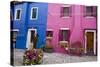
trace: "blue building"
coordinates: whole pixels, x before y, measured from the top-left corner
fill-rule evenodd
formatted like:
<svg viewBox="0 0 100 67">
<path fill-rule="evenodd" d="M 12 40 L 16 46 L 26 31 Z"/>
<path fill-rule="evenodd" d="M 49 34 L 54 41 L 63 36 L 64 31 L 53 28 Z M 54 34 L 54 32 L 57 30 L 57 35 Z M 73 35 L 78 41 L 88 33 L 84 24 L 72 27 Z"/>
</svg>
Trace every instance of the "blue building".
<svg viewBox="0 0 100 67">
<path fill-rule="evenodd" d="M 43 45 L 45 45 L 46 35 L 46 29 L 47 19 L 48 5 L 47 3 L 31 2 L 14 2 L 13 6 L 12 4 L 11 7 L 11 13 L 13 14 L 11 14 L 13 18 L 11 21 L 11 32 L 13 32 L 12 39 L 13 44 L 15 44 L 15 48 L 24 49 L 29 47 L 29 46 L 32 42 L 33 39 L 34 41 L 34 35 L 38 37 L 37 44 L 33 46 L 36 48 L 39 48 Z"/>
</svg>

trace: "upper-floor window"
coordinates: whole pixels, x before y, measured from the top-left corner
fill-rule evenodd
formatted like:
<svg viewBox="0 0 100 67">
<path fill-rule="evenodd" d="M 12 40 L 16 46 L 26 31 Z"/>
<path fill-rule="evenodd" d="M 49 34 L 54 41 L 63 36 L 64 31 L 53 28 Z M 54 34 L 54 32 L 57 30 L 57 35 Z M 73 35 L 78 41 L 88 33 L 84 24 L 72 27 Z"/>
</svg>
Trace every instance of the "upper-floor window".
<svg viewBox="0 0 100 67">
<path fill-rule="evenodd" d="M 88 16 L 90 17 L 93 16 L 91 17 L 96 16 L 96 11 L 94 7 L 92 6 L 86 6 L 85 9 L 85 16 Z"/>
<path fill-rule="evenodd" d="M 15 14 L 15 20 L 20 20 L 21 18 L 21 9 L 16 9 Z"/>
<path fill-rule="evenodd" d="M 61 7 L 61 17 L 69 17 L 71 12 L 71 8 L 68 6 L 63 6 L 65 7 Z"/>
<path fill-rule="evenodd" d="M 38 8 L 36 7 L 32 7 L 31 10 L 31 15 L 30 19 L 35 20 L 37 19 L 38 13 Z"/>
</svg>

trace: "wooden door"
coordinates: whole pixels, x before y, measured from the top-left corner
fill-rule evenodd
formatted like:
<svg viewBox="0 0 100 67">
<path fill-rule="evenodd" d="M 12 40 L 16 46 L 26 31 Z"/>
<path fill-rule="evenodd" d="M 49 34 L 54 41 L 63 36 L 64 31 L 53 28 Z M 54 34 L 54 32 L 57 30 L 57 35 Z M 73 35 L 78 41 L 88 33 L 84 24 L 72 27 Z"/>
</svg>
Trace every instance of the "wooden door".
<svg viewBox="0 0 100 67">
<path fill-rule="evenodd" d="M 87 42 L 86 45 L 87 43 L 87 53 L 93 53 L 94 51 L 94 32 L 87 32 L 86 34 L 87 40 L 86 38 Z"/>
<path fill-rule="evenodd" d="M 36 31 L 35 30 L 31 30 L 31 35 L 30 39 L 31 37 L 30 41 L 32 44 L 34 49 L 35 47 L 36 49 Z"/>
</svg>

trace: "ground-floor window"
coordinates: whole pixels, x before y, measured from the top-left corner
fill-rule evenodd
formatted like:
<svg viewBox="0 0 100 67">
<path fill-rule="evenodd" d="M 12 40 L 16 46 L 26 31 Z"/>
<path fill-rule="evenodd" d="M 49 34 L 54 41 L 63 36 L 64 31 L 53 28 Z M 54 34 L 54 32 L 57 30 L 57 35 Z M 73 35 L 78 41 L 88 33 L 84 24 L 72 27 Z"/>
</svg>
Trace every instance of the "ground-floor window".
<svg viewBox="0 0 100 67">
<path fill-rule="evenodd" d="M 11 30 L 11 39 L 12 43 L 16 43 L 16 39 L 18 34 L 18 30 Z"/>
<path fill-rule="evenodd" d="M 70 31 L 71 30 L 65 30 L 61 29 L 63 30 L 59 30 L 59 41 L 69 41 Z"/>
<path fill-rule="evenodd" d="M 49 37 L 53 37 L 53 31 L 48 31 L 50 30 L 46 31 L 46 36 Z"/>
</svg>

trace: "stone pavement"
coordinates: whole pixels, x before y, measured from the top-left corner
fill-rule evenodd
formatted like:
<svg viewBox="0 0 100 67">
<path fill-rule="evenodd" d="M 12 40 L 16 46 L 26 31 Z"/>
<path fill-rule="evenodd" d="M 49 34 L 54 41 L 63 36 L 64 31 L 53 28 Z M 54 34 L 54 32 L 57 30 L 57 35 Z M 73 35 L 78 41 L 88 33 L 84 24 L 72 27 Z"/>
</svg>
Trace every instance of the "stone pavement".
<svg viewBox="0 0 100 67">
<path fill-rule="evenodd" d="M 82 57 L 76 56 L 71 56 L 67 54 L 55 53 L 44 53 L 43 59 L 43 63 L 41 64 L 56 64 L 67 63 L 80 62 L 86 62 L 93 61 L 97 61 L 97 56 L 80 56 Z M 23 54 L 25 50 L 19 49 L 15 49 L 14 52 L 14 65 L 17 66 L 22 66 L 23 56 Z"/>
</svg>

